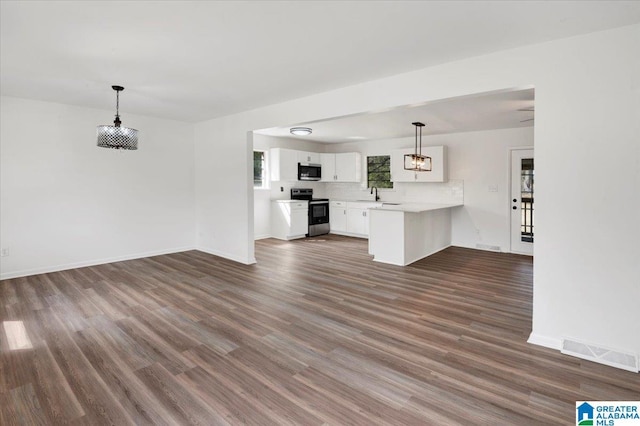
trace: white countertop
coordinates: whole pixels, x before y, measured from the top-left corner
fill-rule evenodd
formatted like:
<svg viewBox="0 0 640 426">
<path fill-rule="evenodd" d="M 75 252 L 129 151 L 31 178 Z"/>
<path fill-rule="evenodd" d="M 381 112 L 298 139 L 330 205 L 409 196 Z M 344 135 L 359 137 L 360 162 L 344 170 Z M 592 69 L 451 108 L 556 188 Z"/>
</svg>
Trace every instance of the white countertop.
<svg viewBox="0 0 640 426">
<path fill-rule="evenodd" d="M 356 204 L 358 203 L 365 204 L 382 204 L 382 201 L 366 200 L 358 199 L 360 200 L 353 200 L 337 199 L 339 200 L 334 199 L 330 199 L 331 202 L 340 202 Z"/>
<path fill-rule="evenodd" d="M 272 202 L 285 203 L 302 203 L 300 202 L 308 203 L 308 200 L 297 200 L 283 199 L 280 199 L 276 200 L 271 200 Z"/>
<path fill-rule="evenodd" d="M 384 205 L 380 207 L 374 207 L 369 210 L 399 211 L 402 212 L 418 213 L 461 206 L 464 205 L 460 203 L 454 204 L 423 203 L 401 203 L 397 205 Z"/>
</svg>

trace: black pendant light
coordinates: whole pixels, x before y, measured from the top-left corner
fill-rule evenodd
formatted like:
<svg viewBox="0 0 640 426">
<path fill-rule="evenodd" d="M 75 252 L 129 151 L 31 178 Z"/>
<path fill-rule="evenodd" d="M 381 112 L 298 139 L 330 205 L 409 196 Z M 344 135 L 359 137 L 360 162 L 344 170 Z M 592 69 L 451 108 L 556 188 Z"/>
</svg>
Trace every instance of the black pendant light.
<svg viewBox="0 0 640 426">
<path fill-rule="evenodd" d="M 111 88 L 116 91 L 116 114 L 113 126 L 109 125 L 103 125 L 97 126 L 97 146 L 99 147 L 116 149 L 133 150 L 138 150 L 138 130 L 121 126 L 121 121 L 119 115 L 119 93 L 124 90 L 124 87 L 115 85 Z"/>
<path fill-rule="evenodd" d="M 432 171 L 432 157 L 422 155 L 422 128 L 426 124 L 419 122 L 415 122 L 411 124 L 415 126 L 415 142 L 414 153 L 404 155 L 404 170 L 421 171 Z M 419 143 L 418 140 L 418 128 L 419 130 Z"/>
</svg>

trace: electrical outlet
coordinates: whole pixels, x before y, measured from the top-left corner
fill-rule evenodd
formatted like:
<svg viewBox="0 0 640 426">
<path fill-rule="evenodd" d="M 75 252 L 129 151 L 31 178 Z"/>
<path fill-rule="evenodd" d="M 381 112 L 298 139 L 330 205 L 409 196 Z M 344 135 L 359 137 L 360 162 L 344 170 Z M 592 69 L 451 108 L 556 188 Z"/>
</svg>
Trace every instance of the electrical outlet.
<svg viewBox="0 0 640 426">
<path fill-rule="evenodd" d="M 0 256 L 3 257 L 9 256 L 9 248 L 2 248 L 0 251 Z"/>
<path fill-rule="evenodd" d="M 498 185 L 496 184 L 492 184 L 488 186 L 488 191 L 491 192 L 498 192 Z"/>
</svg>

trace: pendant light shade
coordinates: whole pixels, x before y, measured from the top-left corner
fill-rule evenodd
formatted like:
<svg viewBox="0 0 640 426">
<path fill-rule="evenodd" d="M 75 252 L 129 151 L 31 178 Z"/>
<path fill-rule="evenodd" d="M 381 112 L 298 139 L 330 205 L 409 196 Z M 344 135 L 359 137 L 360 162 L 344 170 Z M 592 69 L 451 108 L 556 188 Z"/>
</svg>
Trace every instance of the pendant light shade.
<svg viewBox="0 0 640 426">
<path fill-rule="evenodd" d="M 415 126 L 415 144 L 414 153 L 404 155 L 404 170 L 421 171 L 432 171 L 432 158 L 428 156 L 422 155 L 422 128 L 426 125 L 418 121 L 411 124 Z"/>
<path fill-rule="evenodd" d="M 138 130 L 121 126 L 121 121 L 119 115 L 119 92 L 123 91 L 125 87 L 119 86 L 112 86 L 113 90 L 115 90 L 117 99 L 116 104 L 116 114 L 113 126 L 109 125 L 103 125 L 97 126 L 97 147 L 131 150 L 138 150 Z"/>
</svg>

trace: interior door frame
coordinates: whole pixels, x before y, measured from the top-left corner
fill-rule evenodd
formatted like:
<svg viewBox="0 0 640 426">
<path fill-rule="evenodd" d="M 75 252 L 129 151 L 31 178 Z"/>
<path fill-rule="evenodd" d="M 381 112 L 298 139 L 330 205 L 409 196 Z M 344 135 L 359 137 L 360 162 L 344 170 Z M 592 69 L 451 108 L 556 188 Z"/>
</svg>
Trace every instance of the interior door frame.
<svg viewBox="0 0 640 426">
<path fill-rule="evenodd" d="M 534 152 L 534 161 L 535 159 L 535 151 L 534 146 L 520 146 L 516 147 L 510 147 L 507 154 L 508 168 L 507 166 L 508 173 L 508 177 L 507 181 L 508 183 L 507 200 L 507 205 L 509 233 L 509 252 L 515 254 L 528 255 L 533 256 L 533 252 L 531 253 L 525 253 L 521 251 L 514 250 L 513 244 L 513 240 L 512 236 L 513 230 L 512 219 L 513 221 L 512 212 L 512 165 L 512 159 L 514 151 L 518 151 L 531 150 Z"/>
</svg>

